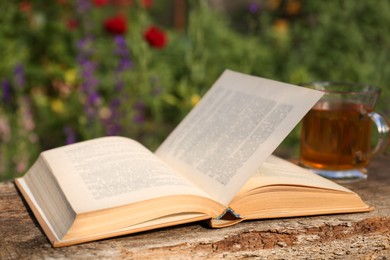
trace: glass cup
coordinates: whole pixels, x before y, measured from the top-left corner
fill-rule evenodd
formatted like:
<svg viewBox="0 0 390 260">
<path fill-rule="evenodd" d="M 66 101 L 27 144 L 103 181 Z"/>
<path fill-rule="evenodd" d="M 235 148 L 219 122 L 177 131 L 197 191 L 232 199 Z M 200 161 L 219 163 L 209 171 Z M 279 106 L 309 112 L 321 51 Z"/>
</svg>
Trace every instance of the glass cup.
<svg viewBox="0 0 390 260">
<path fill-rule="evenodd" d="M 367 172 L 366 168 L 373 155 L 383 152 L 389 143 L 389 133 L 390 125 L 384 116 L 374 111 L 375 104 L 380 94 L 380 89 L 375 86 L 353 83 L 321 82 L 306 83 L 303 86 L 325 92 L 325 94 L 320 100 L 307 114 L 302 121 L 300 153 L 300 163 L 304 166 L 311 169 L 318 174 L 330 179 L 338 181 L 347 181 L 358 180 L 367 178 Z M 371 137 L 377 132 L 375 140 Z M 375 127 L 376 126 L 377 131 L 372 131 Z"/>
</svg>

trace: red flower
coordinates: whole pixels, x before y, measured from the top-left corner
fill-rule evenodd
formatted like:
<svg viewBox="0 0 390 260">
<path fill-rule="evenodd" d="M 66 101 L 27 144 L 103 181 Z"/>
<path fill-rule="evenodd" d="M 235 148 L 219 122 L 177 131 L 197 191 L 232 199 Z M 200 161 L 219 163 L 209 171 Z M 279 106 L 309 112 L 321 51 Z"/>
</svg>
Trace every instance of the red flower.
<svg viewBox="0 0 390 260">
<path fill-rule="evenodd" d="M 122 16 L 119 15 L 117 16 L 106 19 L 106 20 L 104 23 L 104 27 L 107 32 L 114 34 L 122 34 L 126 33 L 127 29 L 127 27 L 126 18 Z"/>
<path fill-rule="evenodd" d="M 66 23 L 66 28 L 67 26 L 68 30 L 73 31 L 78 28 L 79 24 L 77 20 L 73 19 L 69 19 Z"/>
<path fill-rule="evenodd" d="M 141 3 L 142 6 L 147 9 L 152 7 L 153 3 L 153 0 L 142 0 Z"/>
<path fill-rule="evenodd" d="M 148 28 L 148 29 L 144 34 L 144 38 L 149 44 L 152 47 L 161 49 L 161 48 L 165 47 L 165 46 L 167 42 L 167 38 L 165 32 L 164 32 L 157 27 L 156 26 L 152 26 Z"/>
<path fill-rule="evenodd" d="M 99 7 L 104 6 L 108 4 L 108 0 L 93 0 L 93 3 L 94 5 Z"/>
<path fill-rule="evenodd" d="M 29 1 L 22 1 L 19 5 L 20 10 L 25 13 L 29 13 L 31 11 L 32 7 L 31 2 Z"/>
</svg>

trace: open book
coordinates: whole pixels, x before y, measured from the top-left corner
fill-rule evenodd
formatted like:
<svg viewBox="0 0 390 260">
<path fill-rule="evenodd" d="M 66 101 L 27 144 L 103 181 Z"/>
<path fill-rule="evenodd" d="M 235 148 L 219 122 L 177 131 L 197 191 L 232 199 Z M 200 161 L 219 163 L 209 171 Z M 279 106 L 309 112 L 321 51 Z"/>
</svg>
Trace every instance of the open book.
<svg viewBox="0 0 390 260">
<path fill-rule="evenodd" d="M 206 219 L 212 227 L 223 227 L 235 224 L 243 220 L 369 211 L 370 207 L 365 204 L 358 195 L 347 189 L 271 154 L 305 114 L 318 100 L 322 94 L 313 90 L 226 70 L 197 105 L 175 129 L 154 154 L 136 141 L 123 137 L 103 137 L 45 151 L 23 177 L 16 179 L 16 183 L 53 246 L 63 246 Z"/>
</svg>

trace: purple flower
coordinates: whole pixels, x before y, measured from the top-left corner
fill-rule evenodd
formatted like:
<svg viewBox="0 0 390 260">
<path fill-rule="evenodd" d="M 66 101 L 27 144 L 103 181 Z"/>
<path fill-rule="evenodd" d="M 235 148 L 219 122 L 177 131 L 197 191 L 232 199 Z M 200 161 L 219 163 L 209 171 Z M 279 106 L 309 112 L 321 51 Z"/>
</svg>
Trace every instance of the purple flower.
<svg viewBox="0 0 390 260">
<path fill-rule="evenodd" d="M 93 37 L 87 36 L 79 41 L 77 45 L 78 49 L 78 55 L 77 60 L 80 66 L 82 82 L 81 83 L 81 90 L 86 97 L 84 107 L 85 113 L 89 122 L 92 122 L 97 116 L 97 105 L 99 104 L 100 98 L 97 88 L 99 84 L 99 80 L 95 76 L 95 72 L 97 68 L 97 64 L 93 60 L 94 51 L 93 48 Z"/>
<path fill-rule="evenodd" d="M 91 9 L 92 5 L 90 0 L 78 0 L 77 2 L 76 9 L 79 14 L 84 14 Z"/>
<path fill-rule="evenodd" d="M 112 124 L 108 124 L 104 127 L 106 127 L 106 134 L 110 136 L 114 136 L 119 134 L 122 130 L 121 126 L 119 124 L 115 124 L 116 123 Z"/>
<path fill-rule="evenodd" d="M 126 41 L 124 37 L 120 35 L 115 35 L 114 40 L 116 47 L 114 51 L 114 55 L 118 58 L 118 62 L 115 71 L 115 81 L 116 79 L 115 88 L 115 93 L 116 97 L 113 98 L 110 103 L 110 109 L 111 113 L 109 117 L 105 119 L 105 123 L 106 133 L 109 135 L 117 135 L 121 133 L 122 129 L 121 123 L 122 113 L 120 109 L 121 105 L 121 99 L 124 97 L 122 91 L 125 86 L 124 75 L 127 71 L 127 70 L 131 68 L 133 64 L 130 58 L 130 52 L 127 46 Z"/>
<path fill-rule="evenodd" d="M 98 88 L 100 82 L 97 77 L 98 62 L 96 60 L 95 35 L 94 37 L 93 31 L 96 26 L 91 14 L 92 8 L 92 0 L 76 0 L 76 7 L 81 29 L 85 33 L 78 41 L 76 46 L 77 50 L 77 62 L 80 69 L 79 71 L 81 79 L 80 86 L 80 90 L 84 97 L 84 113 L 86 116 L 87 122 L 87 126 L 92 129 L 97 125 L 101 123 L 100 120 L 99 115 L 101 96 L 99 95 Z"/>
<path fill-rule="evenodd" d="M 121 103 L 119 99 L 120 98 L 115 98 L 111 100 L 110 107 L 111 114 L 108 118 L 104 120 L 106 132 L 107 135 L 118 135 L 122 132 L 122 127 L 120 123 L 121 117 L 120 105 Z"/>
<path fill-rule="evenodd" d="M 257 14 L 260 10 L 260 5 L 258 3 L 254 2 L 253 2 L 249 4 L 248 7 L 248 11 L 253 14 Z"/>
<path fill-rule="evenodd" d="M 111 100 L 111 108 L 119 108 L 119 107 L 121 103 L 119 98 L 118 97 Z"/>
<path fill-rule="evenodd" d="M 117 48 L 115 49 L 114 53 L 119 56 L 129 56 L 129 51 L 127 47 L 126 41 L 124 37 L 120 35 L 116 35 L 114 38 L 114 40 L 116 44 Z"/>
<path fill-rule="evenodd" d="M 19 64 L 15 66 L 14 71 L 14 75 L 15 83 L 16 87 L 21 88 L 25 86 L 25 75 L 24 68 L 22 64 Z"/>
<path fill-rule="evenodd" d="M 121 72 L 126 70 L 132 67 L 132 63 L 129 59 L 123 58 L 125 59 L 121 59 L 118 64 L 117 69 L 118 73 L 119 71 Z"/>
<path fill-rule="evenodd" d="M 141 101 L 137 101 L 133 106 L 133 107 L 136 112 L 133 118 L 133 121 L 138 124 L 140 124 L 144 123 L 145 119 L 145 115 L 144 117 L 145 111 L 145 107 L 146 109 L 145 103 Z"/>
<path fill-rule="evenodd" d="M 132 62 L 130 59 L 129 49 L 128 49 L 125 38 L 120 35 L 116 35 L 118 36 L 115 36 L 114 40 L 116 44 L 116 49 L 114 50 L 114 54 L 118 57 L 119 61 L 116 70 L 118 73 L 123 72 L 128 69 L 132 67 Z"/>
<path fill-rule="evenodd" d="M 92 35 L 88 35 L 78 41 L 77 44 L 78 53 L 77 60 L 80 63 L 84 62 L 89 59 L 89 58 L 95 54 L 95 49 L 94 51 L 93 44 L 95 39 Z"/>
<path fill-rule="evenodd" d="M 143 114 L 138 114 L 138 113 L 134 115 L 133 120 L 135 123 L 139 124 L 143 124 L 145 120 L 145 118 Z"/>
<path fill-rule="evenodd" d="M 69 126 L 67 126 L 64 128 L 64 132 L 66 137 L 66 144 L 71 144 L 76 142 L 76 136 L 75 132 L 73 128 Z"/>
<path fill-rule="evenodd" d="M 2 103 L 7 104 L 11 103 L 11 85 L 9 81 L 5 79 L 4 79 L 1 84 L 1 90 L 2 88 L 1 95 L 2 93 L 1 98 Z"/>
<path fill-rule="evenodd" d="M 99 103 L 100 97 L 98 93 L 96 91 L 92 90 L 92 91 L 85 92 L 87 93 L 87 103 L 94 106 L 95 105 L 97 105 Z"/>
</svg>

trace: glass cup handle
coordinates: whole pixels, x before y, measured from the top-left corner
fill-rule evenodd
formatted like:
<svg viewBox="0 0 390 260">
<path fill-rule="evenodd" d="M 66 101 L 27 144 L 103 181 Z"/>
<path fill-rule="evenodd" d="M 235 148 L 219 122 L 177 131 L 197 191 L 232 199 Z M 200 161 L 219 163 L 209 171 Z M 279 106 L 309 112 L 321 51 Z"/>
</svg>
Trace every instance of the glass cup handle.
<svg viewBox="0 0 390 260">
<path fill-rule="evenodd" d="M 372 154 L 376 154 L 384 152 L 388 146 L 390 141 L 390 134 L 389 136 L 390 128 L 390 124 L 383 115 L 380 114 L 376 112 L 372 112 L 368 114 L 372 120 L 375 124 L 377 128 L 378 132 L 378 140 L 376 145 L 372 152 Z"/>
</svg>

